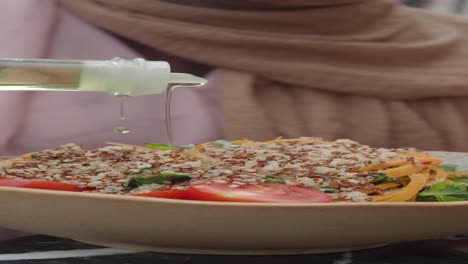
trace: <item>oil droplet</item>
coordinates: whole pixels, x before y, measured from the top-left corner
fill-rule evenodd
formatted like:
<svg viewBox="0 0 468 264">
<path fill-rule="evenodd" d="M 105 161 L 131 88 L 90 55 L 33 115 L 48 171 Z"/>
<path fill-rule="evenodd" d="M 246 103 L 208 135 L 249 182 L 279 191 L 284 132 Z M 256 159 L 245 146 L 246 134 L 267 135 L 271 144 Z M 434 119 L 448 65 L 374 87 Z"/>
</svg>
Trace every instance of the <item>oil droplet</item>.
<svg viewBox="0 0 468 264">
<path fill-rule="evenodd" d="M 125 120 L 125 113 L 124 104 L 124 100 L 127 95 L 128 94 L 121 93 L 117 93 L 113 95 L 119 98 L 120 98 L 120 120 Z M 113 131 L 120 134 L 126 134 L 130 133 L 130 129 L 124 126 L 118 126 L 114 127 Z"/>
<path fill-rule="evenodd" d="M 126 127 L 122 126 L 117 126 L 113 128 L 114 132 L 122 134 L 126 134 L 130 132 L 130 129 Z"/>
<path fill-rule="evenodd" d="M 124 97 L 121 97 L 120 100 L 120 119 L 123 120 L 125 119 L 124 104 Z"/>
</svg>

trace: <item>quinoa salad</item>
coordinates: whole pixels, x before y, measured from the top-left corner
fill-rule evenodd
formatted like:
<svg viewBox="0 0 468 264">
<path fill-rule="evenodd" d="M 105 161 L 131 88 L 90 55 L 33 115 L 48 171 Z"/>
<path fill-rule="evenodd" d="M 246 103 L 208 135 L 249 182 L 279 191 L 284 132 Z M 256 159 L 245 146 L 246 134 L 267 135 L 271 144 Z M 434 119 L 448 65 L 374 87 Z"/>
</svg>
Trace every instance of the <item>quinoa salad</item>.
<svg viewBox="0 0 468 264">
<path fill-rule="evenodd" d="M 313 191 L 327 197 L 327 201 L 368 202 L 379 201 L 381 197 L 400 195 L 395 191 L 400 191 L 421 180 L 417 176 L 426 172 L 424 185 L 416 193 L 426 190 L 433 184 L 452 176 L 447 173 L 442 179 L 435 168 L 441 161 L 411 148 L 392 149 L 374 148 L 346 139 L 327 141 L 316 138 L 300 138 L 296 139 L 279 139 L 262 142 L 243 140 L 233 141 L 219 140 L 197 145 L 174 148 L 159 144 L 148 144 L 144 146 L 118 145 L 111 145 L 88 151 L 78 144 L 67 144 L 51 150 L 46 150 L 25 155 L 20 158 L 0 162 L 0 179 L 54 182 L 76 186 L 82 192 L 122 195 L 141 195 L 174 192 L 185 192 L 193 186 L 206 186 L 221 187 L 228 192 L 261 186 L 268 187 L 283 186 Z M 465 177 L 458 173 L 452 177 Z M 165 198 L 182 198 L 169 195 Z M 423 168 L 417 171 L 410 168 Z"/>
</svg>

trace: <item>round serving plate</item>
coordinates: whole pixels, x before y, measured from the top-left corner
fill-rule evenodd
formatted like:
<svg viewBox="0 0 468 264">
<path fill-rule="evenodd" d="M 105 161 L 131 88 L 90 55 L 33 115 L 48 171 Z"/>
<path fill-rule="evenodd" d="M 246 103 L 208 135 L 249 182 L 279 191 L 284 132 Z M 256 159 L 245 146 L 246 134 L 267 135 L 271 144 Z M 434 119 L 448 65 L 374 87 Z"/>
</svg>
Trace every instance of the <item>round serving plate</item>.
<svg viewBox="0 0 468 264">
<path fill-rule="evenodd" d="M 392 243 L 439 238 L 459 234 L 468 233 L 468 202 L 453 202 L 427 203 L 417 202 L 383 203 L 334 203 L 298 204 L 213 202 L 191 201 L 85 193 L 80 193 L 0 187 L 0 226 L 25 232 L 49 235 L 73 239 L 99 245 L 138 250 L 181 253 L 218 254 L 236 254 L 255 255 L 321 253 L 354 250 Z M 468 169 L 468 154 L 462 153 L 435 152 L 431 154 L 444 158 L 447 164 L 457 164 L 462 169 Z"/>
</svg>

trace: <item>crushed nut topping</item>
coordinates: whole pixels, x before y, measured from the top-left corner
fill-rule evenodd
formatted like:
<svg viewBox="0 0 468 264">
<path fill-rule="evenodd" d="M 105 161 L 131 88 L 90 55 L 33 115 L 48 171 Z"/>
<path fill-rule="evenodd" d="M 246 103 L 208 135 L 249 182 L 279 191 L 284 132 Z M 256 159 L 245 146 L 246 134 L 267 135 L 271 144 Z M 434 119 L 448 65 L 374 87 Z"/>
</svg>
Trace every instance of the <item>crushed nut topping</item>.
<svg viewBox="0 0 468 264">
<path fill-rule="evenodd" d="M 375 178 L 367 172 L 359 172 L 358 168 L 407 158 L 401 154 L 416 151 L 412 149 L 392 149 L 374 148 L 349 140 L 342 139 L 330 142 L 323 141 L 317 138 L 301 138 L 297 140 L 279 140 L 267 142 L 256 142 L 249 144 L 218 144 L 208 143 L 196 151 L 191 149 L 155 150 L 142 147 L 122 146 L 108 146 L 93 150 L 86 150 L 79 144 L 67 144 L 55 149 L 38 152 L 27 158 L 0 163 L 0 177 L 53 181 L 75 184 L 80 187 L 93 187 L 87 192 L 96 192 L 112 194 L 128 194 L 143 193 L 158 190 L 186 190 L 189 184 L 227 183 L 234 188 L 247 184 L 263 183 L 268 178 L 280 180 L 287 184 L 315 188 L 337 188 L 337 193 L 330 194 L 337 198 L 352 201 L 367 201 L 372 199 L 358 190 L 374 190 L 376 186 L 370 182 Z M 181 173 L 190 176 L 190 182 L 168 182 L 148 184 L 134 188 L 125 187 L 125 183 L 136 175 L 144 175 L 145 170 L 152 170 L 147 174 L 154 175 L 161 173 Z"/>
</svg>

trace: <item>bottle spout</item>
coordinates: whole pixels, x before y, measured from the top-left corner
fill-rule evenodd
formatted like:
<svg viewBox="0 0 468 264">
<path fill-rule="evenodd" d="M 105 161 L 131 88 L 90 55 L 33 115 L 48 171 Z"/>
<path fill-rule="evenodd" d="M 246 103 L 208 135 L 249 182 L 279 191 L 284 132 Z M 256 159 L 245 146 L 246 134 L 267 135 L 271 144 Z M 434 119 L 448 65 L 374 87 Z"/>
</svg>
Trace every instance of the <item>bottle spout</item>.
<svg viewBox="0 0 468 264">
<path fill-rule="evenodd" d="M 172 73 L 170 67 L 169 63 L 162 61 L 147 61 L 141 58 L 131 59 L 114 58 L 113 60 L 99 63 L 93 62 L 86 62 L 81 77 L 80 86 L 79 90 L 90 90 L 107 92 L 119 96 L 137 96 L 164 93 L 169 86 L 201 86 L 208 82 L 206 79 L 185 73 Z"/>
<path fill-rule="evenodd" d="M 168 82 L 170 85 L 185 86 L 199 86 L 203 85 L 207 83 L 207 80 L 203 78 L 191 74 L 183 73 L 170 73 Z"/>
</svg>

